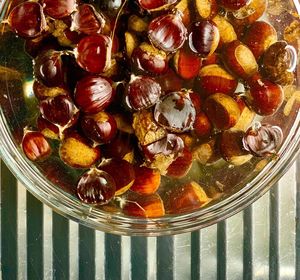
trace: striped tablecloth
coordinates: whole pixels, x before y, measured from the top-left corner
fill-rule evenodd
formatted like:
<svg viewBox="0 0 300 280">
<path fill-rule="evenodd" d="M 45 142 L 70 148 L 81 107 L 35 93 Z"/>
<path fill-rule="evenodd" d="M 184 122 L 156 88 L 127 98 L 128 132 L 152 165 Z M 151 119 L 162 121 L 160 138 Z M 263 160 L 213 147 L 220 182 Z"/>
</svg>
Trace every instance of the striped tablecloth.
<svg viewBox="0 0 300 280">
<path fill-rule="evenodd" d="M 166 280 L 211 279 L 280 279 L 289 280 L 300 279 L 300 162 L 299 159 L 272 190 L 246 210 L 221 223 L 190 234 L 155 238 L 131 237 L 122 237 L 95 231 L 68 220 L 53 212 L 27 192 L 25 188 L 18 182 L 2 162 L 1 167 L 1 275 L 3 280 L 24 279 L 80 279 L 85 280 L 94 279 L 117 280 L 133 279 L 137 280 L 152 279 Z"/>
</svg>

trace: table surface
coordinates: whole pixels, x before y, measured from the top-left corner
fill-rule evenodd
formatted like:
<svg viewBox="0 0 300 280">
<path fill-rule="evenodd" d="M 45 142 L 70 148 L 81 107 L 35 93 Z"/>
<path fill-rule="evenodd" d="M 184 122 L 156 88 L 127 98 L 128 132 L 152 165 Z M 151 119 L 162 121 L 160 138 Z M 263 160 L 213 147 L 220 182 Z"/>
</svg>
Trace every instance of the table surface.
<svg viewBox="0 0 300 280">
<path fill-rule="evenodd" d="M 95 231 L 68 220 L 52 211 L 33 197 L 14 177 L 1 161 L 1 264 L 0 279 L 6 280 L 21 279 L 80 279 L 84 280 L 95 279 L 115 280 L 122 279 L 142 280 L 146 279 L 171 280 L 206 279 L 237 279 L 280 279 L 289 280 L 300 279 L 300 159 L 272 189 L 272 190 L 244 211 L 218 224 L 192 233 L 163 237 L 122 237 Z"/>
</svg>

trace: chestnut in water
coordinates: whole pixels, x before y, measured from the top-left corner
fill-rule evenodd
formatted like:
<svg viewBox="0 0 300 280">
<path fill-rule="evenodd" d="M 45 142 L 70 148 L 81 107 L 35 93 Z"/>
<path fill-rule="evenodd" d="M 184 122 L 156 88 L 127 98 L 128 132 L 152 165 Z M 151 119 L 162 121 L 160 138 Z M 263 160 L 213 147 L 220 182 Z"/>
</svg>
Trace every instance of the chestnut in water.
<svg viewBox="0 0 300 280">
<path fill-rule="evenodd" d="M 55 19 L 60 19 L 68 16 L 73 12 L 76 10 L 77 5 L 76 0 L 41 0 L 44 12 L 51 17 Z"/>
<path fill-rule="evenodd" d="M 214 22 L 207 20 L 203 20 L 205 21 L 196 22 L 192 25 L 190 34 L 189 35 L 189 43 L 190 49 L 201 57 L 207 57 L 213 53 L 217 48 L 219 43 L 220 37 L 219 31 L 217 27 Z"/>
<path fill-rule="evenodd" d="M 30 131 L 26 131 L 22 140 L 22 148 L 27 158 L 33 161 L 38 161 L 46 159 L 50 154 L 51 154 L 52 150 L 49 144 L 44 135 L 40 132 Z"/>
<path fill-rule="evenodd" d="M 13 32 L 22 37 L 29 38 L 33 38 L 39 36 L 42 32 L 46 30 L 47 25 L 42 6 L 38 3 L 29 1 L 20 4 L 13 8 L 9 15 L 8 20 L 9 25 Z"/>
<path fill-rule="evenodd" d="M 157 11 L 161 10 L 166 9 L 170 6 L 176 3 L 178 1 L 176 0 L 138 0 L 139 5 L 144 9 L 150 11 Z"/>
<path fill-rule="evenodd" d="M 114 158 L 112 159 L 104 160 L 98 167 L 99 169 L 104 171 L 111 175 L 113 177 L 116 184 L 116 194 L 114 195 L 120 195 L 126 192 L 133 185 L 135 178 L 135 172 L 133 167 L 128 161 L 121 159 Z"/>
<path fill-rule="evenodd" d="M 112 176 L 105 172 L 99 170 L 95 168 L 92 168 L 81 176 L 77 184 L 77 190 L 76 188 L 77 195 L 82 202 L 93 205 L 101 205 L 106 204 L 114 197 L 115 193 L 116 185 L 115 187 L 115 182 Z"/>
<path fill-rule="evenodd" d="M 167 95 L 158 103 L 156 104 L 154 112 L 154 118 L 156 122 L 168 130 L 175 132 L 184 132 L 192 129 L 195 119 L 196 111 L 192 102 L 187 92 L 174 92 Z"/>
<path fill-rule="evenodd" d="M 52 98 L 49 98 L 44 100 L 40 102 L 40 111 L 43 117 L 52 123 L 55 124 L 62 126 L 70 125 L 71 123 L 76 122 L 78 115 L 78 110 L 72 101 L 68 96 L 63 95 L 59 95 Z"/>
<path fill-rule="evenodd" d="M 139 73 L 144 73 L 152 75 L 160 75 L 165 73 L 168 69 L 168 65 L 167 56 L 165 52 L 158 49 L 151 45 L 147 43 L 142 43 L 141 45 L 134 49 L 134 50 L 131 56 L 132 65 L 136 72 Z"/>
<path fill-rule="evenodd" d="M 148 31 L 148 35 L 151 42 L 154 45 L 158 48 L 166 52 L 171 52 L 171 53 L 176 51 L 182 47 L 187 37 L 187 30 L 183 23 L 181 18 L 179 14 L 167 14 L 156 18 L 150 22 Z"/>
<path fill-rule="evenodd" d="M 85 70 L 91 73 L 98 74 L 105 72 L 109 68 L 111 64 L 112 42 L 111 38 L 108 36 L 95 34 L 87 36 L 80 40 L 75 53 L 76 55 L 76 60 L 79 66 Z"/>
<path fill-rule="evenodd" d="M 86 115 L 82 116 L 80 124 L 81 124 L 81 128 L 86 137 L 92 140 L 96 143 L 101 144 L 109 142 L 114 138 L 117 132 L 117 125 L 115 120 L 113 116 L 112 116 L 108 113 L 104 112 L 100 112 L 94 115 Z"/>
<path fill-rule="evenodd" d="M 153 79 L 149 77 L 143 76 L 132 76 L 131 80 L 128 85 L 126 91 L 125 97 L 125 101 L 128 107 L 133 110 L 140 110 L 148 108 L 152 106 L 157 103 L 162 93 L 160 85 Z"/>
<path fill-rule="evenodd" d="M 248 0 L 218 0 L 220 5 L 226 9 L 231 10 L 238 10 L 242 8 L 248 4 L 248 3 L 252 1 Z"/>
<path fill-rule="evenodd" d="M 259 157 L 263 157 L 267 156 L 274 155 L 281 144 L 283 140 L 283 134 L 281 128 L 277 126 L 273 126 L 266 124 L 256 124 L 258 125 L 249 128 L 243 138 L 243 144 L 245 149 L 254 155 Z"/>
<path fill-rule="evenodd" d="M 98 76 L 92 76 L 87 76 L 77 82 L 74 94 L 75 103 L 84 113 L 89 114 L 95 114 L 105 109 L 112 101 L 115 93 L 110 80 L 106 78 Z"/>
</svg>

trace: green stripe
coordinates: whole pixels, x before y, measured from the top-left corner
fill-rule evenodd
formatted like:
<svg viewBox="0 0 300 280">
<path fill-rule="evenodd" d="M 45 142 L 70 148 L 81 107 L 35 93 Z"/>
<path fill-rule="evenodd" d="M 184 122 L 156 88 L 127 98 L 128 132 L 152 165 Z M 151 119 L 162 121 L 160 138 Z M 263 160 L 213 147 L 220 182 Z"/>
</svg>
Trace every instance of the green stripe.
<svg viewBox="0 0 300 280">
<path fill-rule="evenodd" d="M 42 203 L 33 196 L 28 192 L 27 193 L 27 253 L 27 278 L 31 280 L 39 279 L 43 279 L 43 207 Z"/>
<path fill-rule="evenodd" d="M 58 214 L 53 211 L 52 218 L 53 223 L 52 225 L 53 247 L 53 279 L 62 280 L 69 279 L 69 221 L 65 218 Z"/>
<path fill-rule="evenodd" d="M 119 236 L 109 234 L 105 234 L 105 280 L 117 280 L 121 279 L 121 237 Z"/>
<path fill-rule="evenodd" d="M 95 231 L 91 229 L 81 225 L 79 227 L 79 279 L 82 280 L 88 280 L 95 279 Z"/>
<path fill-rule="evenodd" d="M 173 280 L 174 278 L 174 237 L 170 236 L 165 236 L 161 237 L 157 237 L 157 280 Z"/>
<path fill-rule="evenodd" d="M 243 216 L 244 224 L 243 233 L 244 237 L 243 242 L 243 279 L 246 280 L 252 280 L 253 278 L 253 236 L 252 238 L 253 232 L 252 226 L 253 222 L 252 211 L 252 206 L 250 206 L 244 211 Z"/>
<path fill-rule="evenodd" d="M 0 162 L 1 168 L 1 258 L 2 280 L 10 280 L 17 279 L 17 213 L 17 182 L 15 178 L 8 169 L 3 162 Z"/>
<path fill-rule="evenodd" d="M 270 228 L 269 251 L 269 279 L 271 280 L 275 280 L 279 279 L 279 230 L 278 226 L 279 218 L 279 213 L 278 190 L 278 184 L 277 184 L 275 185 L 274 185 L 270 192 Z"/>
<path fill-rule="evenodd" d="M 132 237 L 131 240 L 131 262 L 132 280 L 136 280 L 147 279 L 147 249 L 147 238 L 143 237 Z"/>
<path fill-rule="evenodd" d="M 191 278 L 192 280 L 196 280 L 200 279 L 200 266 L 201 264 L 200 253 L 201 247 L 200 249 L 201 241 L 201 235 L 200 231 L 196 231 L 191 233 Z"/>
<path fill-rule="evenodd" d="M 226 259 L 227 251 L 226 242 L 227 244 L 226 230 L 227 224 L 226 226 L 226 221 L 221 221 L 223 222 L 218 223 L 217 228 L 217 279 L 220 280 L 227 279 Z"/>
</svg>

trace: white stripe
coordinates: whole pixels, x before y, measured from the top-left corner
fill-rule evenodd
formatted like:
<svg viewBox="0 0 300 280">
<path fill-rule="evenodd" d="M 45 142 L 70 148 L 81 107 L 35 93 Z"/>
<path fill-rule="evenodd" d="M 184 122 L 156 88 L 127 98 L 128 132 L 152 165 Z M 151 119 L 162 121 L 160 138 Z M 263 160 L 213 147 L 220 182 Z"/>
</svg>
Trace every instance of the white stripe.
<svg viewBox="0 0 300 280">
<path fill-rule="evenodd" d="M 104 263 L 105 257 L 105 235 L 104 233 L 99 231 L 95 231 L 95 242 L 96 246 L 95 251 L 95 279 L 98 280 L 104 280 L 105 278 L 105 261 Z"/>
<path fill-rule="evenodd" d="M 176 280 L 189 279 L 191 278 L 191 234 L 187 233 L 185 234 L 181 234 L 174 237 L 174 266 L 175 274 L 174 272 L 175 278 Z"/>
<path fill-rule="evenodd" d="M 70 250 L 69 255 L 69 279 L 73 280 L 77 280 L 79 277 L 79 252 L 78 243 L 79 245 L 78 238 L 78 223 L 74 222 L 70 220 L 69 227 L 69 246 Z"/>
<path fill-rule="evenodd" d="M 53 261 L 53 257 L 52 252 L 53 252 L 52 239 L 52 211 L 49 207 L 44 204 L 43 207 L 43 243 L 44 249 L 43 247 L 44 268 L 44 279 L 46 280 L 50 279 L 49 280 L 53 278 L 53 269 L 52 265 Z"/>
<path fill-rule="evenodd" d="M 26 209 L 26 190 L 24 186 L 19 182 L 17 184 L 17 203 L 18 207 L 17 212 L 17 217 L 18 221 L 17 226 L 17 235 L 18 239 L 17 242 L 18 264 L 18 279 L 26 279 L 27 271 L 27 241 L 26 243 L 27 237 L 26 224 L 27 220 Z"/>
<path fill-rule="evenodd" d="M 130 252 L 131 244 L 131 238 L 127 236 L 122 236 L 121 239 L 121 279 L 123 280 L 127 280 L 131 279 L 131 250 Z"/>
<path fill-rule="evenodd" d="M 217 279 L 217 225 L 214 225 L 207 228 L 202 229 L 200 233 L 201 235 L 201 245 L 200 258 L 201 262 L 200 271 L 201 276 L 200 279 L 210 280 L 211 279 Z"/>
<path fill-rule="evenodd" d="M 148 265 L 147 272 L 147 276 L 148 280 L 154 280 L 156 279 L 157 269 L 157 265 L 156 267 L 157 261 L 157 253 L 156 255 L 157 247 L 157 239 L 154 237 L 151 237 L 147 238 L 147 261 Z"/>
</svg>

